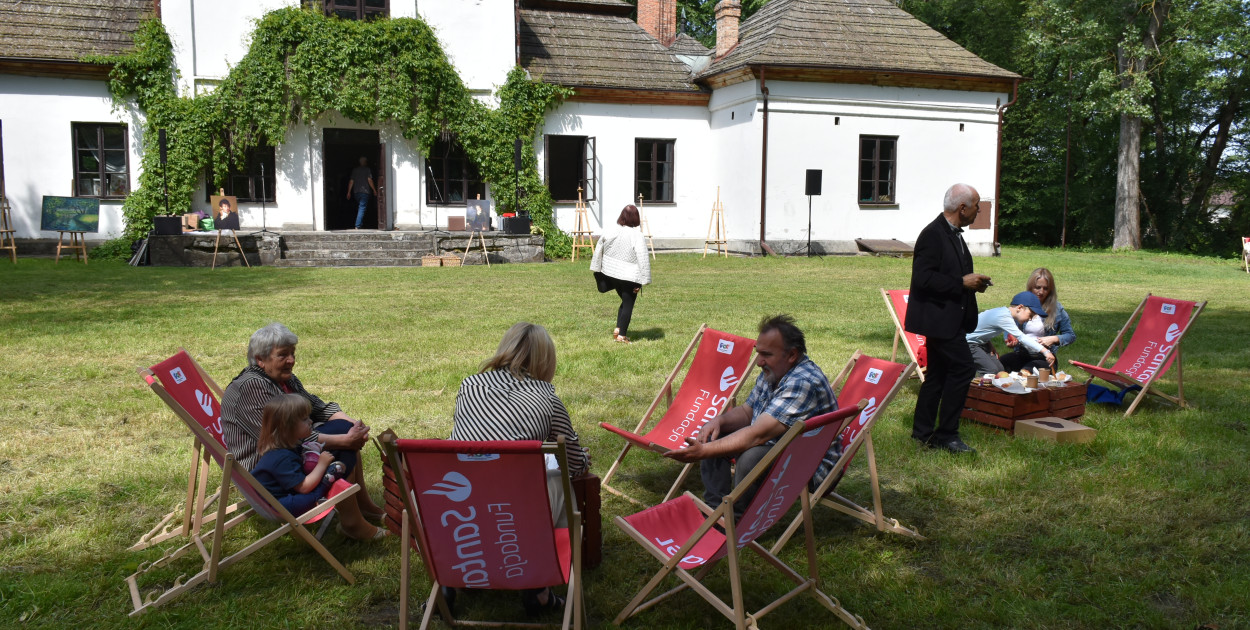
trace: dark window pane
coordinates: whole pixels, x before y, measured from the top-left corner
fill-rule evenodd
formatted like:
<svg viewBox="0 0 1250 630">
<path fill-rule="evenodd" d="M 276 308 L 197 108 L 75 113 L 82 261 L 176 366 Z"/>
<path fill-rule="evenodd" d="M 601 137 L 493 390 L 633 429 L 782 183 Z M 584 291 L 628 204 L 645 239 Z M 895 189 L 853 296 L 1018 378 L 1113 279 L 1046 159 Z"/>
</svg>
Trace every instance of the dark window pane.
<svg viewBox="0 0 1250 630">
<path fill-rule="evenodd" d="M 662 201 L 669 202 L 673 200 L 672 187 L 672 182 L 657 183 L 658 191 L 656 201 Z"/>
<path fill-rule="evenodd" d="M 109 150 L 105 150 L 105 171 L 111 173 L 124 173 L 126 170 L 126 155 L 125 151 Z"/>
<path fill-rule="evenodd" d="M 673 160 L 674 146 L 675 142 L 669 142 L 663 143 L 660 158 L 671 163 Z"/>
<path fill-rule="evenodd" d="M 78 128 L 76 133 L 77 139 L 77 147 L 83 149 L 99 149 L 98 132 L 98 126 L 85 125 Z"/>
<path fill-rule="evenodd" d="M 873 160 L 875 157 L 876 144 L 874 140 L 866 139 L 861 141 L 861 159 L 868 160 Z"/>
<path fill-rule="evenodd" d="M 859 189 L 859 200 L 862 202 L 868 202 L 872 201 L 872 196 L 873 186 L 871 182 L 861 182 Z"/>
<path fill-rule="evenodd" d="M 365 0 L 363 5 L 367 8 L 385 9 L 387 5 L 387 0 Z"/>
<path fill-rule="evenodd" d="M 78 187 L 77 194 L 80 196 L 100 196 L 100 180 L 98 176 L 83 176 L 78 178 Z"/>
<path fill-rule="evenodd" d="M 884 140 L 880 142 L 880 160 L 892 160 L 894 157 L 894 142 Z"/>
<path fill-rule="evenodd" d="M 103 147 L 106 149 L 125 149 L 125 129 L 117 126 L 106 126 L 102 128 L 103 134 Z"/>
<path fill-rule="evenodd" d="M 656 176 L 657 180 L 662 181 L 671 182 L 673 179 L 672 165 L 668 163 L 658 163 L 656 166 Z"/>
<path fill-rule="evenodd" d="M 652 195 L 652 184 L 648 181 L 638 181 L 637 194 L 641 195 L 644 200 L 652 201 L 655 199 Z"/>
<path fill-rule="evenodd" d="M 352 7 L 357 6 L 357 0 L 335 0 L 335 6 Z"/>
<path fill-rule="evenodd" d="M 108 177 L 108 195 L 115 196 L 125 195 L 128 191 L 128 177 L 123 174 L 110 174 Z"/>
<path fill-rule="evenodd" d="M 859 179 L 862 181 L 867 181 L 872 179 L 873 175 L 873 163 L 870 161 L 860 161 Z"/>
<path fill-rule="evenodd" d="M 96 153 L 85 151 L 80 151 L 79 153 L 77 169 L 79 171 L 90 171 L 94 172 L 99 170 L 100 163 Z"/>
</svg>

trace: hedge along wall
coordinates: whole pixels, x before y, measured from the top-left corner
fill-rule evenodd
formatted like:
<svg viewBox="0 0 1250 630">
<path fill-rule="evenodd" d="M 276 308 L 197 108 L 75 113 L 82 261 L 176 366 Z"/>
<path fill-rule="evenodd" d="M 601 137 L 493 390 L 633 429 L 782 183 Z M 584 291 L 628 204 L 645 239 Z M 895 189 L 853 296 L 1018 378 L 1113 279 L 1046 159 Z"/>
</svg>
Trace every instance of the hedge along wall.
<svg viewBox="0 0 1250 630">
<path fill-rule="evenodd" d="M 134 35 L 135 48 L 123 55 L 90 57 L 91 62 L 113 64 L 108 86 L 116 104 L 133 99 L 146 114 L 140 185 L 125 201 L 126 237 L 133 239 L 148 233 L 155 215 L 165 210 L 156 129 L 165 128 L 170 139 L 166 169 L 172 213 L 188 213 L 199 176 L 210 165 L 216 178 L 211 187 L 222 186 L 230 163 L 241 164 L 247 147 L 279 144 L 292 123 L 310 124 L 326 115 L 341 115 L 364 125 L 393 124 L 426 155 L 442 132 L 453 133 L 495 194 L 497 212 L 518 211 L 511 191 L 521 186 L 520 211 L 528 211 L 546 240 L 546 254 L 554 259 L 569 255 L 571 240 L 553 224 L 551 197 L 539 175 L 532 142 L 523 142 L 523 167 L 518 178 L 513 161 L 513 139 L 534 139 L 546 111 L 573 93 L 570 89 L 530 80 L 523 68 L 515 67 L 497 92 L 499 107 L 494 110 L 472 98 L 429 27 L 420 19 L 400 18 L 364 22 L 330 18 L 313 9 L 287 8 L 271 12 L 258 21 L 247 53 L 212 93 L 186 96 L 178 95 L 172 45 L 161 21 L 146 20 Z"/>
</svg>

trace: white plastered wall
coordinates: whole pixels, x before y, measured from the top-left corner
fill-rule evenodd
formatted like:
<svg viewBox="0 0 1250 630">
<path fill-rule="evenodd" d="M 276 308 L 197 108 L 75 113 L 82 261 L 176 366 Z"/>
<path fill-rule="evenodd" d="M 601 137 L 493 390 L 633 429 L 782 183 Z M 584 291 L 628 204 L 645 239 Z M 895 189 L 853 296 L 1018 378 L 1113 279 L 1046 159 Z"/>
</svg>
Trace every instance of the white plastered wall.
<svg viewBox="0 0 1250 630">
<path fill-rule="evenodd" d="M 0 75 L 0 121 L 2 125 L 5 186 L 11 207 L 11 217 L 17 238 L 56 238 L 58 233 L 39 230 L 43 196 L 73 196 L 73 163 L 72 122 L 123 123 L 128 125 L 130 185 L 132 190 L 138 186 L 143 119 L 137 112 L 128 109 L 115 111 L 105 81 Z M 100 200 L 99 233 L 85 235 L 90 240 L 118 237 L 123 230 L 122 200 Z"/>
</svg>

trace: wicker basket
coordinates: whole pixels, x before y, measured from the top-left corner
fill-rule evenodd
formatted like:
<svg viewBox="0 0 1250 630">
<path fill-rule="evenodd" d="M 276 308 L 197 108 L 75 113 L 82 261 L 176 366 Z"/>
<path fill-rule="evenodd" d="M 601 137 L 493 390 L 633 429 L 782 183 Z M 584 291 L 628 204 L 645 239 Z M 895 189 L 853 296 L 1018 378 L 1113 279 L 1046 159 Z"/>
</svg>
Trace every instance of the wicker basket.
<svg viewBox="0 0 1250 630">
<path fill-rule="evenodd" d="M 437 267 L 442 265 L 442 257 L 435 255 L 423 255 L 421 261 L 422 261 L 421 266 L 426 267 Z"/>
<path fill-rule="evenodd" d="M 459 256 L 451 255 L 446 255 L 441 257 L 442 266 L 447 267 L 458 267 L 462 266 L 462 261 Z"/>
</svg>

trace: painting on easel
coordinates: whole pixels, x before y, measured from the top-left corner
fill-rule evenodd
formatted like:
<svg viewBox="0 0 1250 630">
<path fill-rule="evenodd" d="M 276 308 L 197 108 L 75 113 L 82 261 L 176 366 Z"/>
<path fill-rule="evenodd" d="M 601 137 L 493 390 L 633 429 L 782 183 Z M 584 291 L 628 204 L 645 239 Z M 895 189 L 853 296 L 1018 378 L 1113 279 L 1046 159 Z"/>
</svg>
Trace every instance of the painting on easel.
<svg viewBox="0 0 1250 630">
<path fill-rule="evenodd" d="M 476 199 L 466 201 L 466 230 L 471 231 L 489 231 L 491 228 L 491 209 L 489 200 Z"/>
<path fill-rule="evenodd" d="M 100 199 L 94 198 L 43 196 L 42 202 L 41 225 L 41 230 L 50 231 L 84 232 L 97 233 L 99 229 L 99 215 Z"/>
<path fill-rule="evenodd" d="M 213 209 L 214 229 L 231 229 L 235 230 L 240 229 L 240 223 L 238 211 L 237 196 L 217 195 L 212 195 L 210 199 Z"/>
</svg>

